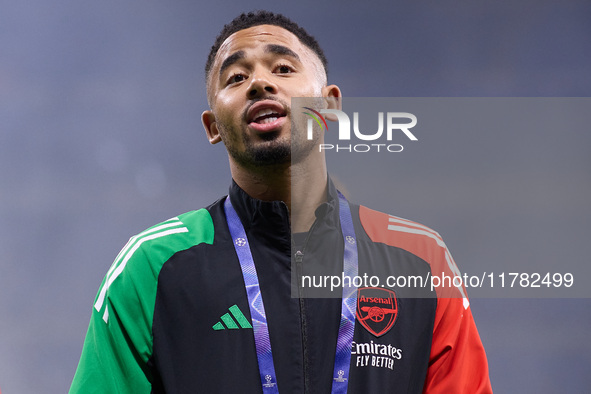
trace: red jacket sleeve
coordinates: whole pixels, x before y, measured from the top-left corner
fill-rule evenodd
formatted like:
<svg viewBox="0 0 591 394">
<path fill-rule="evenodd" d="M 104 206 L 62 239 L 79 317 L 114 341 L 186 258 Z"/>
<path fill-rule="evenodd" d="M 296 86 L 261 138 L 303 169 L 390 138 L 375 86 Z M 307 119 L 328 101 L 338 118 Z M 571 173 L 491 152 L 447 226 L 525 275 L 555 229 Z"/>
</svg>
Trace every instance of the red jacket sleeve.
<svg viewBox="0 0 591 394">
<path fill-rule="evenodd" d="M 423 392 L 430 394 L 444 393 L 449 394 L 461 394 L 492 393 L 488 370 L 486 355 L 471 313 L 465 287 L 461 285 L 457 287 L 443 280 L 444 276 L 450 279 L 461 274 L 443 240 L 437 232 L 423 225 L 404 219 L 384 214 L 361 206 L 359 211 L 362 224 L 367 233 L 373 241 L 401 248 L 419 257 L 429 264 L 433 280 L 437 277 L 448 285 L 436 286 L 437 304 L 428 369 Z"/>
<path fill-rule="evenodd" d="M 439 298 L 437 307 L 429 365 L 423 392 L 428 394 L 443 393 L 492 393 L 488 370 L 486 355 L 476 328 L 470 308 L 464 309 L 462 298 Z"/>
</svg>

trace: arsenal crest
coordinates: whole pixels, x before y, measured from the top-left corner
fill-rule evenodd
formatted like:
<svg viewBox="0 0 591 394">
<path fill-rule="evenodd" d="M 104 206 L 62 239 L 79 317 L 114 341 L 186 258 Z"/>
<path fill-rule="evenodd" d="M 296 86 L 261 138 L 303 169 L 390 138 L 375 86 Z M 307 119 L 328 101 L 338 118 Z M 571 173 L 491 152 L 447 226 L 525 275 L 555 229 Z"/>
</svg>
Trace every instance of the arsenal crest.
<svg viewBox="0 0 591 394">
<path fill-rule="evenodd" d="M 397 302 L 394 291 L 388 289 L 371 287 L 369 288 L 359 288 L 357 298 L 357 313 L 356 311 L 357 320 L 362 324 L 364 328 L 377 337 L 381 336 L 388 332 L 394 324 L 398 313 Z"/>
</svg>

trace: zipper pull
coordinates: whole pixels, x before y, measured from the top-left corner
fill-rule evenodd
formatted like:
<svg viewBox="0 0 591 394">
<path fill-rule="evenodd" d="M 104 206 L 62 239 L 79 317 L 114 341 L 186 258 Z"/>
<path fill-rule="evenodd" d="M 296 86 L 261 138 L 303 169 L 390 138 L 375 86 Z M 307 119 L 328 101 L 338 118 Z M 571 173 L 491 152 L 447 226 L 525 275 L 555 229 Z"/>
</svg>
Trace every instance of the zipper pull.
<svg viewBox="0 0 591 394">
<path fill-rule="evenodd" d="M 295 254 L 295 260 L 297 263 L 301 263 L 303 259 L 304 253 L 298 250 Z"/>
</svg>

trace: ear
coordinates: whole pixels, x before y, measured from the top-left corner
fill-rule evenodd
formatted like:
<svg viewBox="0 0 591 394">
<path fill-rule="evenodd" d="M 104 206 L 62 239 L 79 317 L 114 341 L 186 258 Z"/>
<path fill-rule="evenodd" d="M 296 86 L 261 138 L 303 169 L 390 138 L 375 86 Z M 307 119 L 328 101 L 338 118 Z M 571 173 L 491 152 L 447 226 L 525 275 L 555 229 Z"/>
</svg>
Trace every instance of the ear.
<svg viewBox="0 0 591 394">
<path fill-rule="evenodd" d="M 201 117 L 204 128 L 210 144 L 216 144 L 221 141 L 221 137 L 218 130 L 216 121 L 215 120 L 215 116 L 211 110 L 207 110 L 203 112 Z"/>
<path fill-rule="evenodd" d="M 336 85 L 328 85 L 322 88 L 323 97 L 325 97 L 327 104 L 327 109 L 331 109 L 342 110 L 342 98 L 340 88 Z M 336 115 L 330 114 L 326 114 L 325 117 L 327 120 L 334 121 L 338 121 Z"/>
</svg>

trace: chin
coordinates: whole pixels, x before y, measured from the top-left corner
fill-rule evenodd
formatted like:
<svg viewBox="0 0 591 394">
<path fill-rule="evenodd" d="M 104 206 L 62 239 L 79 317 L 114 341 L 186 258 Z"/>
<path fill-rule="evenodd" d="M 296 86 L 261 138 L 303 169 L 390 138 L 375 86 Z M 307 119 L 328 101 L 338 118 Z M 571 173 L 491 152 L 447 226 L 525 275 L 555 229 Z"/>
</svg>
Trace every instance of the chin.
<svg viewBox="0 0 591 394">
<path fill-rule="evenodd" d="M 291 163 L 291 146 L 289 143 L 285 144 L 286 143 L 281 144 L 271 144 L 274 146 L 268 147 L 264 147 L 260 146 L 256 148 L 251 152 L 251 156 L 254 164 L 261 166 L 284 164 Z"/>
<path fill-rule="evenodd" d="M 283 165 L 291 163 L 291 144 L 289 139 L 281 139 L 276 136 L 274 138 L 270 138 L 265 141 L 260 141 L 257 143 L 248 143 L 244 152 L 230 152 L 235 161 L 246 167 L 254 168 L 267 167 L 277 165 Z M 267 133 L 266 136 L 272 133 Z"/>
<path fill-rule="evenodd" d="M 272 131 L 261 134 L 258 135 L 258 138 L 264 141 L 273 141 L 279 139 L 281 135 L 281 130 L 274 130 L 276 131 Z"/>
</svg>

